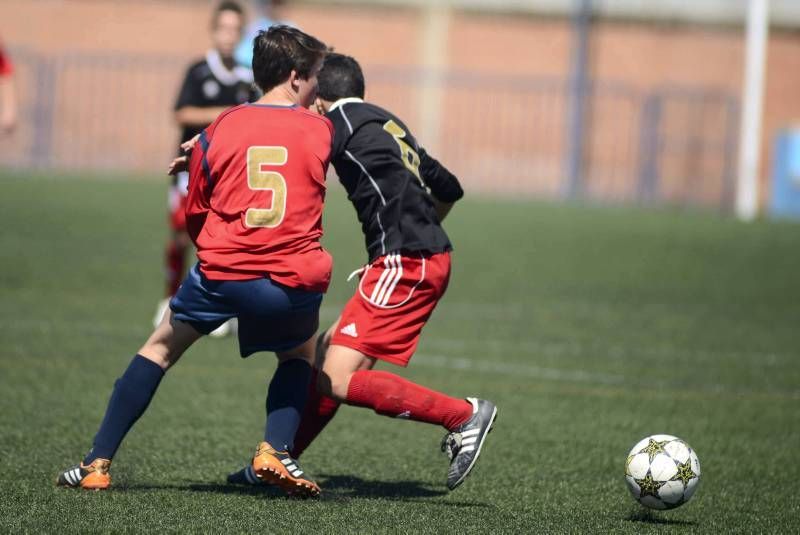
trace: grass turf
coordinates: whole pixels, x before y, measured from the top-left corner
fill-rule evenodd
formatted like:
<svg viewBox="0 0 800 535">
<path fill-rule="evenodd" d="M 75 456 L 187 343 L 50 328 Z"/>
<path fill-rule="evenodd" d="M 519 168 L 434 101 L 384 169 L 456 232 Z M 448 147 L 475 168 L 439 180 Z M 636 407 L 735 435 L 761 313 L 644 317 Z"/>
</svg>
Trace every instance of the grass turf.
<svg viewBox="0 0 800 535">
<path fill-rule="evenodd" d="M 58 471 L 77 461 L 89 447 L 114 381 L 145 337 L 162 288 L 160 256 L 166 232 L 162 181 L 41 176 L 0 172 L 0 340 L 0 448 L 4 458 L 0 479 L 0 531 L 407 532 L 577 532 L 738 531 L 797 532 L 800 527 L 797 450 L 800 443 L 800 275 L 797 225 L 762 222 L 748 225 L 706 214 L 468 199 L 455 209 L 446 225 L 456 248 L 450 290 L 424 333 L 419 350 L 405 376 L 454 395 L 478 395 L 494 400 L 500 408 L 498 424 L 473 475 L 453 494 L 445 491 L 446 460 L 437 450 L 442 431 L 422 424 L 395 421 L 346 406 L 302 460 L 323 486 L 323 499 L 298 503 L 261 490 L 225 486 L 224 475 L 243 464 L 262 435 L 265 386 L 275 360 L 266 354 L 241 361 L 233 340 L 202 340 L 165 379 L 151 407 L 129 435 L 114 462 L 114 490 L 95 494 L 53 487 Z M 683 508 L 664 513 L 647 513 L 629 497 L 621 475 L 627 450 L 641 437 L 666 432 L 686 439 L 699 454 L 704 475 L 695 498 Z M 365 260 L 359 227 L 338 185 L 332 186 L 326 215 L 327 243 L 335 258 L 334 284 L 324 304 L 323 320 L 330 322 L 354 288 L 343 278 Z"/>
</svg>

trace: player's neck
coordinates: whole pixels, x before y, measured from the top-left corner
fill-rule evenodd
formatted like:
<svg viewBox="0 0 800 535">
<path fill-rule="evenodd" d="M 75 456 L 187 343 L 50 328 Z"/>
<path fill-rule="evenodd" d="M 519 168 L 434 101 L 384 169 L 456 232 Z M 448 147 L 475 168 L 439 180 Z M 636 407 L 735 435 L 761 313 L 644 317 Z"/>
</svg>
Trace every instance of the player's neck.
<svg viewBox="0 0 800 535">
<path fill-rule="evenodd" d="M 288 88 L 283 85 L 273 88 L 262 96 L 257 102 L 259 104 L 281 106 L 289 106 L 298 105 L 296 95 Z"/>
<path fill-rule="evenodd" d="M 229 71 L 233 70 L 236 66 L 236 62 L 233 56 L 227 57 L 221 55 L 220 57 L 223 65 Z"/>
</svg>

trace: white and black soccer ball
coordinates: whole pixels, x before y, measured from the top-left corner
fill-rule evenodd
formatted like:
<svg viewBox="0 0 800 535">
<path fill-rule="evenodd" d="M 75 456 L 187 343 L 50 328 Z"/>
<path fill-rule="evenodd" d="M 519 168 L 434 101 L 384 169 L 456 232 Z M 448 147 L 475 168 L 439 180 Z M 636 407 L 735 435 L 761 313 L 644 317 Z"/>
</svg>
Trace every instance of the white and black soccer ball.
<svg viewBox="0 0 800 535">
<path fill-rule="evenodd" d="M 696 491 L 701 472 L 698 458 L 693 449 L 684 441 L 674 436 L 661 434 L 647 437 L 638 442 L 630 451 L 625 464 L 625 476 L 628 488 L 635 499 L 641 504 L 649 508 L 662 510 L 675 508 L 687 502 Z"/>
</svg>

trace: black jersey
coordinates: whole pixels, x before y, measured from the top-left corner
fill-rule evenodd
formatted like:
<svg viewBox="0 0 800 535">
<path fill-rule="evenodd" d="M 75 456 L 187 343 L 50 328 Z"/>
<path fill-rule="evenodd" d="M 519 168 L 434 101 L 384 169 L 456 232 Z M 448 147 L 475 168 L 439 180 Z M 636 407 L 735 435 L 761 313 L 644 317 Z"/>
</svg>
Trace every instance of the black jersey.
<svg viewBox="0 0 800 535">
<path fill-rule="evenodd" d="M 463 191 L 456 177 L 420 147 L 404 123 L 391 113 L 375 105 L 351 98 L 338 101 L 326 115 L 333 122 L 335 131 L 331 161 L 355 208 L 363 229 L 370 261 L 392 251 L 424 251 L 435 253 L 451 250 L 452 246 L 437 217 L 433 197 L 444 203 L 454 202 L 463 196 Z"/>
<path fill-rule="evenodd" d="M 256 100 L 259 96 L 252 83 L 253 79 L 252 70 L 242 66 L 237 66 L 230 70 L 225 67 L 219 54 L 216 50 L 211 50 L 206 54 L 205 58 L 191 65 L 187 72 L 174 107 L 175 110 L 188 106 L 199 107 L 229 107 Z M 207 125 L 183 127 L 181 135 L 181 143 L 190 139 L 201 132 Z"/>
</svg>

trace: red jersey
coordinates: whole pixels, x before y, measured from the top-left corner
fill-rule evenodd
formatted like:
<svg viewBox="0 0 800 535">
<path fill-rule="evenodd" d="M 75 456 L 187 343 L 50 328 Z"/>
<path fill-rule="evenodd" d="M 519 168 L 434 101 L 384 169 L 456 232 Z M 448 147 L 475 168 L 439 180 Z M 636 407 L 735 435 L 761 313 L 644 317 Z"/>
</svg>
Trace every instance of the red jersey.
<svg viewBox="0 0 800 535">
<path fill-rule="evenodd" d="M 0 44 L 0 76 L 7 76 L 13 74 L 13 69 L 11 61 L 5 53 L 2 44 Z"/>
<path fill-rule="evenodd" d="M 329 120 L 300 107 L 243 104 L 224 112 L 202 134 L 191 155 L 189 189 L 186 211 L 188 231 L 197 248 L 201 271 L 210 280 L 245 280 L 267 276 L 280 284 L 304 290 L 324 292 L 329 285 L 332 266 L 331 256 L 321 247 L 322 215 L 326 187 L 325 178 L 330 156 L 333 128 Z"/>
</svg>

